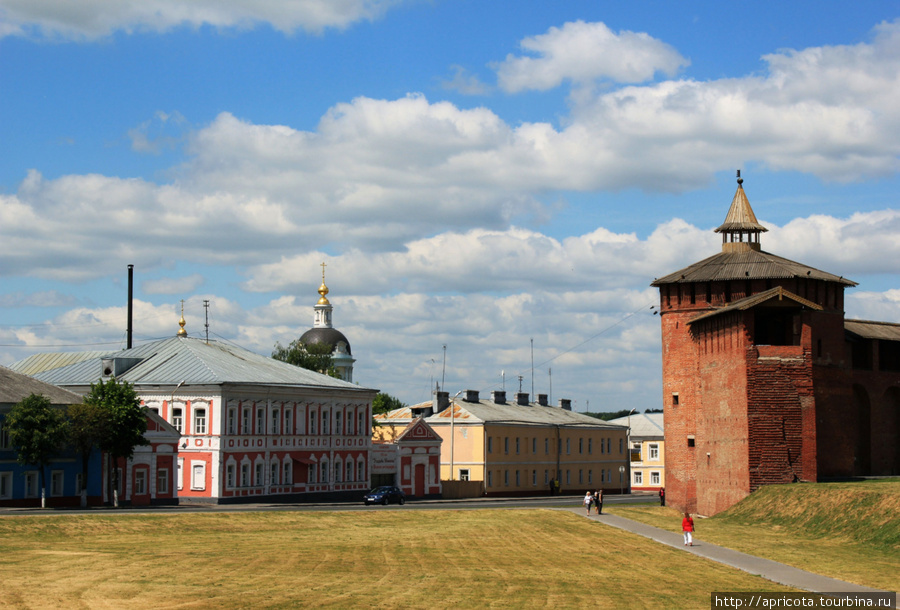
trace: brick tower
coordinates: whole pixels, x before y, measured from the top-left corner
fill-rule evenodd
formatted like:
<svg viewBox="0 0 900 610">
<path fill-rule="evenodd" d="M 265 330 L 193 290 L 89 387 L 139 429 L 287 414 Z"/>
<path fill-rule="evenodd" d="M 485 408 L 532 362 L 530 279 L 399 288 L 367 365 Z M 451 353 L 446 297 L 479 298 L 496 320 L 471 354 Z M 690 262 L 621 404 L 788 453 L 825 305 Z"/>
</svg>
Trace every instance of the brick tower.
<svg viewBox="0 0 900 610">
<path fill-rule="evenodd" d="M 666 488 L 669 504 L 679 509 L 711 515 L 730 507 L 763 484 L 816 481 L 822 472 L 839 473 L 848 460 L 847 454 L 831 454 L 835 426 L 843 406 L 852 401 L 849 364 L 846 360 L 843 305 L 844 288 L 855 286 L 855 282 L 762 251 L 759 236 L 768 229 L 759 224 L 746 196 L 738 170 L 738 186 L 724 223 L 715 230 L 723 236 L 722 252 L 652 282 L 660 291 L 666 454 Z"/>
</svg>

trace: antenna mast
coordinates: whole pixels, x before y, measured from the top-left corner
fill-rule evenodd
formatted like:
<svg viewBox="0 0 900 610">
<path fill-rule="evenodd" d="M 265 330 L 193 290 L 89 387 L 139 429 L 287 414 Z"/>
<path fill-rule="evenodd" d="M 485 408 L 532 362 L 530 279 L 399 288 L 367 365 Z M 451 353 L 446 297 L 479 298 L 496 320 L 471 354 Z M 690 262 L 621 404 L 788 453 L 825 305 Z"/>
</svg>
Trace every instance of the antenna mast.
<svg viewBox="0 0 900 610">
<path fill-rule="evenodd" d="M 210 301 L 207 299 L 203 301 L 203 305 L 205 309 L 205 320 L 206 340 L 206 344 L 210 343 L 209 342 L 209 324 L 208 317 L 209 305 Z"/>
<path fill-rule="evenodd" d="M 443 347 L 443 360 L 442 369 L 441 388 L 443 391 L 445 379 L 446 359 L 446 353 L 447 345 L 443 343 L 442 349 Z"/>
</svg>

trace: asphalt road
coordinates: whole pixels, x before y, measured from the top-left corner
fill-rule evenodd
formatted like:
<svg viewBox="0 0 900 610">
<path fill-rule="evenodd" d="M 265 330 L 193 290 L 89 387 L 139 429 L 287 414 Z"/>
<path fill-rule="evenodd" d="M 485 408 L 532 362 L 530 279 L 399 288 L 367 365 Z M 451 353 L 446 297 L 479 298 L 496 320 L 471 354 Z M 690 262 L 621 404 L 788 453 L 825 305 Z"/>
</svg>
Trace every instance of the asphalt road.
<svg viewBox="0 0 900 610">
<path fill-rule="evenodd" d="M 402 506 L 394 504 L 386 506 L 376 505 L 366 506 L 361 502 L 305 503 L 256 503 L 216 505 L 193 503 L 184 503 L 177 506 L 125 507 L 114 509 L 110 507 L 72 508 L 0 508 L 0 516 L 28 515 L 93 514 L 114 512 L 132 514 L 178 514 L 212 512 L 284 511 L 363 511 L 394 510 L 442 510 L 485 509 L 566 508 L 582 506 L 583 495 L 573 496 L 546 496 L 511 498 L 488 497 L 465 499 L 437 499 L 409 500 Z M 656 503 L 659 499 L 654 495 L 630 495 L 604 494 L 604 504 L 637 503 Z"/>
</svg>

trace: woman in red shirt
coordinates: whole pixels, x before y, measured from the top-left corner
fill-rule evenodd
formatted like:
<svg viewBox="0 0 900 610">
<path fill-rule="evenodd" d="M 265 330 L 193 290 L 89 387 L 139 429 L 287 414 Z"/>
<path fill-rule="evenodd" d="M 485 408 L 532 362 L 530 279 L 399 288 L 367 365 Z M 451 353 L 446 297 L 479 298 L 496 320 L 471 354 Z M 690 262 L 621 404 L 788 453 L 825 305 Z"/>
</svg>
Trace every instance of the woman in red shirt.
<svg viewBox="0 0 900 610">
<path fill-rule="evenodd" d="M 682 524 L 683 533 L 684 537 L 684 544 L 686 545 L 693 546 L 692 541 L 692 534 L 694 531 L 694 522 L 689 513 L 685 512 Z"/>
</svg>

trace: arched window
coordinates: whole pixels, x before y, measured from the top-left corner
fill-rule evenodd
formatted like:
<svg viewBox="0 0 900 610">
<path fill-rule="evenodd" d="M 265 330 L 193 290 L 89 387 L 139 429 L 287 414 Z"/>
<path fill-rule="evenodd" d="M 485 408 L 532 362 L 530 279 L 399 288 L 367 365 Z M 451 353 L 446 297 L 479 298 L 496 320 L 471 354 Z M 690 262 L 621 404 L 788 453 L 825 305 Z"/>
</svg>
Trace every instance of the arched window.
<svg viewBox="0 0 900 610">
<path fill-rule="evenodd" d="M 365 464 L 364 459 L 360 458 L 357 464 L 357 481 L 366 481 L 365 472 Z"/>
<path fill-rule="evenodd" d="M 292 463 L 290 459 L 286 457 L 283 467 L 283 476 L 282 480 L 283 484 L 288 485 L 293 485 L 292 470 Z"/>
<path fill-rule="evenodd" d="M 342 481 L 342 472 L 343 474 L 342 464 L 340 458 L 336 458 L 334 465 L 334 482 L 338 483 Z"/>
<path fill-rule="evenodd" d="M 327 460 L 322 460 L 320 467 L 320 481 L 323 483 L 329 483 L 329 465 Z"/>
<path fill-rule="evenodd" d="M 346 476 L 345 480 L 349 482 L 354 480 L 353 473 L 354 475 L 354 466 L 352 460 L 348 459 L 346 463 Z"/>
</svg>

